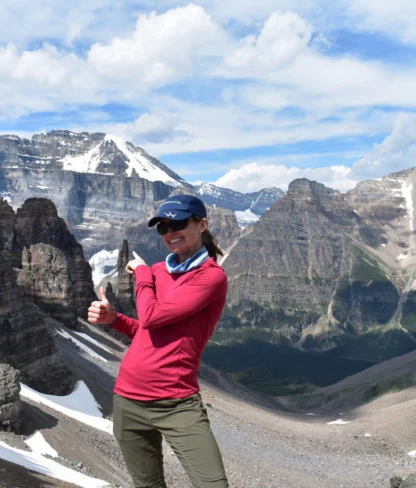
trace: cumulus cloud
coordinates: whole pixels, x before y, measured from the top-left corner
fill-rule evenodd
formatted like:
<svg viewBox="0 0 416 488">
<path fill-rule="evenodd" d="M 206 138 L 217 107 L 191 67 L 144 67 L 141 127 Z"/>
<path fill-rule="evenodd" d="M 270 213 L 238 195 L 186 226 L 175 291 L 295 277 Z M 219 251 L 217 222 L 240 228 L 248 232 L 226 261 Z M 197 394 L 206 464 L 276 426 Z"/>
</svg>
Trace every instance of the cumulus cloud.
<svg viewBox="0 0 416 488">
<path fill-rule="evenodd" d="M 115 80 L 124 79 L 129 83 L 142 88 L 155 88 L 189 76 L 193 71 L 193 63 L 196 57 L 207 57 L 219 54 L 221 46 L 225 36 L 221 30 L 200 6 L 191 4 L 185 7 L 173 9 L 161 15 L 154 13 L 147 15 L 140 15 L 135 32 L 129 37 L 113 39 L 108 45 L 98 44 L 93 45 L 88 55 L 88 62 L 99 74 Z"/>
<path fill-rule="evenodd" d="M 230 188 L 242 192 L 251 192 L 274 186 L 287 190 L 288 186 L 293 179 L 302 178 L 318 181 L 327 186 L 344 192 L 352 188 L 356 185 L 357 181 L 350 178 L 350 168 L 341 165 L 322 168 L 310 168 L 288 167 L 281 165 L 267 165 L 254 162 L 244 165 L 237 169 L 233 169 L 229 171 L 215 182 L 216 186 Z"/>
<path fill-rule="evenodd" d="M 251 35 L 245 38 L 240 42 L 240 46 L 226 57 L 224 62 L 226 66 L 232 69 L 237 69 L 248 70 L 251 72 L 256 72 L 258 77 L 262 75 L 257 70 L 266 68 L 268 72 L 291 62 L 307 45 L 311 37 L 311 28 L 300 16 L 293 12 L 273 12 L 266 21 L 259 35 Z"/>
<path fill-rule="evenodd" d="M 363 158 L 353 164 L 351 174 L 359 179 L 376 178 L 383 176 L 389 173 L 400 171 L 411 167 L 416 166 L 416 114 L 403 113 L 398 116 L 391 132 L 384 140 L 381 144 L 376 144 L 373 150 Z"/>
<path fill-rule="evenodd" d="M 360 181 L 383 177 L 390 173 L 396 172 L 416 166 L 416 114 L 401 113 L 397 116 L 390 134 L 379 144 L 375 144 L 373 149 L 362 158 L 358 160 L 350 167 L 342 165 L 337 165 L 328 167 L 304 168 L 274 164 L 268 164 L 252 162 L 230 170 L 216 181 L 216 185 L 244 192 L 256 191 L 260 189 L 272 186 L 276 186 L 286 190 L 290 182 L 297 178 L 305 178 L 318 181 L 329 187 L 345 192 L 351 189 Z"/>
</svg>

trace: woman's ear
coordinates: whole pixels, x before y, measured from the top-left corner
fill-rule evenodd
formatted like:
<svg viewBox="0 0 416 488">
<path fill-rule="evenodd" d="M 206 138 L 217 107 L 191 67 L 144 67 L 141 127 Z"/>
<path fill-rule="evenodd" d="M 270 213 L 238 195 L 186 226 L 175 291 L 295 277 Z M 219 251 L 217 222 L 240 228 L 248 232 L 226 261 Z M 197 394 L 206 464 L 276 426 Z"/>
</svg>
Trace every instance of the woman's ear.
<svg viewBox="0 0 416 488">
<path fill-rule="evenodd" d="M 206 229 L 207 231 L 208 226 L 208 222 L 207 218 L 201 218 L 203 219 L 199 222 L 201 223 L 200 228 L 200 232 L 203 233 Z"/>
</svg>

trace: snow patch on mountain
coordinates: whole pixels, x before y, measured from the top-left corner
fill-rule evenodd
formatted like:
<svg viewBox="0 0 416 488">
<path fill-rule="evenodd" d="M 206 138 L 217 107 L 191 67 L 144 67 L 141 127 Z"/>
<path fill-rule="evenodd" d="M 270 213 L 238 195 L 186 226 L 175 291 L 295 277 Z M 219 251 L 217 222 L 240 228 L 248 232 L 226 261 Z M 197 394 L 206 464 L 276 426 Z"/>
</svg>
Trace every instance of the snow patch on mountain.
<svg viewBox="0 0 416 488">
<path fill-rule="evenodd" d="M 117 276 L 117 266 L 119 251 L 117 248 L 116 250 L 110 251 L 103 250 L 93 255 L 89 261 L 89 263 L 92 269 L 92 277 L 94 286 L 98 286 L 104 278 L 109 278 Z"/>
<path fill-rule="evenodd" d="M 82 173 L 97 173 L 97 168 L 100 163 L 100 151 L 101 143 L 87 152 L 78 156 L 68 156 L 64 157 L 61 161 L 63 165 L 63 169 L 67 171 L 72 171 Z"/>
<path fill-rule="evenodd" d="M 259 220 L 259 217 L 250 210 L 252 209 L 247 209 L 244 211 L 236 211 L 234 212 L 236 216 L 238 224 L 241 228 L 245 228 L 246 227 L 253 224 Z"/>
<path fill-rule="evenodd" d="M 178 187 L 182 184 L 176 180 L 152 162 L 145 154 L 142 150 L 135 148 L 132 144 L 117 136 L 107 134 L 99 144 L 83 154 L 75 156 L 66 156 L 61 159 L 64 170 L 85 173 L 103 173 L 97 170 L 101 164 L 107 164 L 104 155 L 106 146 L 109 142 L 114 144 L 120 152 L 124 155 L 127 166 L 126 173 L 127 177 L 136 176 L 151 181 L 160 181 L 171 186 Z M 107 176 L 115 173 L 106 172 Z"/>
<path fill-rule="evenodd" d="M 405 200 L 408 214 L 410 222 L 410 230 L 412 233 L 414 229 L 414 225 L 413 210 L 414 212 L 413 203 L 412 193 L 413 191 L 413 187 L 412 183 L 405 180 L 401 180 L 402 187 L 401 185 L 401 190 L 403 197 Z"/>
</svg>

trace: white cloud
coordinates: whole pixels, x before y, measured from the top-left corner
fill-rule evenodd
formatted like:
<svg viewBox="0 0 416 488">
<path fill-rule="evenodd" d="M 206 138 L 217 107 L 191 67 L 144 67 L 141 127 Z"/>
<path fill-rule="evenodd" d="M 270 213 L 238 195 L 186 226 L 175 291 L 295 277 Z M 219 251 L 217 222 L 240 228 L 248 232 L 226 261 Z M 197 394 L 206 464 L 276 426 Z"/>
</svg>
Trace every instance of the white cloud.
<svg viewBox="0 0 416 488">
<path fill-rule="evenodd" d="M 265 67 L 268 72 L 291 62 L 307 45 L 311 37 L 311 29 L 305 21 L 293 12 L 273 12 L 264 24 L 259 36 L 251 35 L 242 40 L 239 47 L 225 58 L 225 65 L 230 68 L 249 70 L 256 73 L 257 78 L 261 76 L 261 72 Z"/>
<path fill-rule="evenodd" d="M 300 178 L 305 178 L 318 181 L 324 185 L 344 192 L 354 187 L 358 182 L 350 178 L 350 168 L 343 166 L 334 166 L 322 168 L 308 168 L 288 167 L 281 165 L 269 165 L 254 163 L 249 163 L 237 169 L 232 169 L 214 183 L 218 186 L 228 188 L 242 192 L 250 192 L 257 191 L 264 188 L 276 186 L 283 190 L 287 190 L 289 183 L 295 179 Z"/>
<path fill-rule="evenodd" d="M 289 167 L 281 164 L 250 163 L 244 164 L 237 168 L 233 168 L 215 182 L 216 185 L 244 192 L 254 191 L 273 185 L 286 190 L 290 182 L 297 178 L 305 178 L 318 181 L 329 187 L 345 192 L 351 189 L 360 181 L 373 178 L 379 178 L 390 173 L 396 172 L 416 166 L 416 114 L 398 114 L 394 123 L 392 132 L 387 136 L 381 144 L 375 144 L 373 149 L 362 158 L 357 161 L 350 167 L 342 165 L 312 168 Z M 298 155 L 299 160 L 306 155 Z"/>
<path fill-rule="evenodd" d="M 416 114 L 403 113 L 398 116 L 394 124 L 392 131 L 384 140 L 381 144 L 375 146 L 373 150 L 363 158 L 353 164 L 351 174 L 357 176 L 361 179 L 372 178 L 377 178 L 386 174 L 403 170 L 411 167 L 416 166 Z"/>
<path fill-rule="evenodd" d="M 341 7 L 344 3 L 345 13 L 351 25 L 353 21 L 356 28 L 364 29 L 370 31 L 380 31 L 399 39 L 405 43 L 416 44 L 416 3 L 412 0 L 378 1 L 380 0 L 342 0 Z"/>
<path fill-rule="evenodd" d="M 154 13 L 147 15 L 140 15 L 137 24 L 136 30 L 131 36 L 123 38 L 116 38 L 106 45 L 97 44 L 93 45 L 88 55 L 89 64 L 100 74 L 110 79 L 123 80 L 141 89 L 158 87 L 192 75 L 194 67 L 193 63 L 195 58 L 219 54 L 224 36 L 221 30 L 201 7 L 191 4 L 186 7 L 173 9 L 161 15 Z"/>
<path fill-rule="evenodd" d="M 0 44 L 12 42 L 18 46 L 25 47 L 31 40 L 60 39 L 69 44 L 80 37 L 91 25 L 98 16 L 102 15 L 111 5 L 111 0 L 90 0 L 86 2 L 82 0 L 73 0 L 69 2 L 63 2 L 59 0 L 42 0 L 42 2 L 34 0 L 15 0 L 11 2 L 0 2 Z"/>
</svg>

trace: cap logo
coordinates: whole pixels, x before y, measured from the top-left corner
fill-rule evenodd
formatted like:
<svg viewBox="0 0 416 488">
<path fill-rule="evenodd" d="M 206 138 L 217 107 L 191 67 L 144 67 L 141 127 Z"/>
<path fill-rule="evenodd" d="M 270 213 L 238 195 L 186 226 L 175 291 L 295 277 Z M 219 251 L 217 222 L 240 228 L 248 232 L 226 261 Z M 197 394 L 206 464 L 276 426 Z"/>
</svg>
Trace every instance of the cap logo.
<svg viewBox="0 0 416 488">
<path fill-rule="evenodd" d="M 171 218 L 175 218 L 177 214 L 172 214 L 174 213 L 168 212 L 169 213 L 164 212 L 166 216 L 166 217 Z"/>
<path fill-rule="evenodd" d="M 173 204 L 171 203 L 178 204 L 182 205 L 183 203 L 183 202 L 171 200 L 167 201 L 166 201 L 160 205 L 162 206 L 168 204 Z"/>
</svg>

